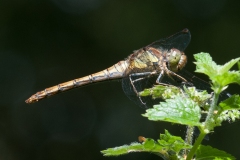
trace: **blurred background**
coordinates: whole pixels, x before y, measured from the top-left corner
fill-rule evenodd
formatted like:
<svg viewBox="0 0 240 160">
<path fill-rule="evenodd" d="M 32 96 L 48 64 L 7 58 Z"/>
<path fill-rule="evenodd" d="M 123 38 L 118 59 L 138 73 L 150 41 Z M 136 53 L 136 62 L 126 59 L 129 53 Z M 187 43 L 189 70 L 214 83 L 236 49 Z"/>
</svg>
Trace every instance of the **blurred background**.
<svg viewBox="0 0 240 160">
<path fill-rule="evenodd" d="M 36 92 L 60 83 L 87 75 L 109 67 L 128 56 L 134 50 L 141 48 L 154 41 L 171 35 L 185 28 L 190 29 L 192 36 L 192 40 L 185 52 L 188 58 L 187 70 L 193 73 L 195 69 L 193 62 L 193 54 L 200 52 L 209 52 L 217 63 L 222 64 L 239 56 L 240 16 L 240 1 L 214 0 L 210 1 L 206 0 L 170 0 L 166 1 L 160 0 L 134 0 L 43 0 L 39 1 L 31 0 L 17 0 L 7 1 L 1 0 L 0 5 L 0 83 L 0 160 L 69 160 L 86 159 L 90 160 L 100 159 L 104 160 L 109 159 L 123 160 L 132 159 L 160 159 L 156 156 L 148 153 L 134 153 L 118 157 L 103 157 L 100 151 L 108 148 L 130 143 L 138 140 L 139 135 L 156 139 L 167 128 L 172 134 L 184 136 L 185 130 L 184 126 L 155 122 L 151 122 L 141 116 L 145 111 L 136 105 L 125 96 L 119 81 L 101 83 L 81 88 L 29 105 L 23 101 Z M 239 144 L 240 123 L 232 123 L 218 129 L 210 135 L 210 140 L 203 143 L 226 151 L 240 159 Z M 228 88 L 230 93 L 239 93 L 239 85 Z M 196 72 L 195 75 L 207 80 Z"/>
</svg>

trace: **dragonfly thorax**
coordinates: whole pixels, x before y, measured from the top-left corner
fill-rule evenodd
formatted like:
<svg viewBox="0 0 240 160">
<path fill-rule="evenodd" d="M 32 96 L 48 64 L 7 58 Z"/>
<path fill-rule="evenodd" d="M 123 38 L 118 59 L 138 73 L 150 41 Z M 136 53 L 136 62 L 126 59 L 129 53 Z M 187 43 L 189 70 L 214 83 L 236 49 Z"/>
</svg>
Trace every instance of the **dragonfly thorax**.
<svg viewBox="0 0 240 160">
<path fill-rule="evenodd" d="M 167 66 L 170 71 L 177 72 L 183 68 L 186 64 L 187 62 L 187 58 L 185 54 L 177 49 L 171 49 L 171 51 L 170 49 L 168 53 L 167 51 L 166 62 L 167 60 Z"/>
</svg>

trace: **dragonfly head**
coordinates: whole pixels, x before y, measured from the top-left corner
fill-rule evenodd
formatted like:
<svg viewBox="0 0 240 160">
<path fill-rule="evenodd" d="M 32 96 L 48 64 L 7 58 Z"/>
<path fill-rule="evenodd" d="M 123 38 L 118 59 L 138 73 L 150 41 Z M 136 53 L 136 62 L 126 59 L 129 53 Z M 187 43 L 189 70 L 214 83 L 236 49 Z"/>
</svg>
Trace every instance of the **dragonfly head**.
<svg viewBox="0 0 240 160">
<path fill-rule="evenodd" d="M 169 52 L 167 52 L 167 63 L 168 69 L 174 72 L 178 72 L 180 70 L 185 66 L 187 62 L 187 58 L 185 54 L 177 49 L 173 48 L 174 49 L 169 50 Z"/>
</svg>

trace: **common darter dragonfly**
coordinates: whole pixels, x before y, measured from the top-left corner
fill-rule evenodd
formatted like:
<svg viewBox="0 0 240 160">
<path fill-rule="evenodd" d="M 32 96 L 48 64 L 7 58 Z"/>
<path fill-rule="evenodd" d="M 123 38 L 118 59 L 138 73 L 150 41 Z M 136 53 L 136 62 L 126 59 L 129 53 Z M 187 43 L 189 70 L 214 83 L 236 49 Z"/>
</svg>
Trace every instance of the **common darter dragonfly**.
<svg viewBox="0 0 240 160">
<path fill-rule="evenodd" d="M 47 88 L 33 95 L 24 102 L 29 103 L 36 102 L 45 98 L 74 88 L 79 87 L 98 82 L 111 80 L 122 79 L 122 86 L 125 93 L 130 99 L 135 101 L 139 105 L 143 107 L 151 107 L 153 100 L 148 100 L 151 98 L 139 97 L 138 93 L 147 87 L 151 87 L 155 84 L 167 84 L 181 85 L 181 82 L 190 83 L 194 85 L 198 85 L 199 89 L 207 89 L 202 87 L 208 85 L 207 83 L 201 80 L 187 72 L 183 76 L 179 73 L 187 63 L 187 57 L 184 53 L 184 51 L 188 45 L 191 39 L 191 35 L 189 29 L 183 29 L 183 30 L 173 35 L 163 39 L 154 42 L 140 49 L 136 50 L 124 60 L 119 62 L 108 68 L 96 73 L 80 78 L 79 78 Z"/>
</svg>

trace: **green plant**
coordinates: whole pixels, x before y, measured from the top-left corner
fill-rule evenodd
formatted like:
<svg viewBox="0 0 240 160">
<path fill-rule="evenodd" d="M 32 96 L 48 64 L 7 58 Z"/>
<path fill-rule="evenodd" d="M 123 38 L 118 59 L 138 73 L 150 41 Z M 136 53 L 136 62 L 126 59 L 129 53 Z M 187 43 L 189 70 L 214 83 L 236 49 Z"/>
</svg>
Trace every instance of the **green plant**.
<svg viewBox="0 0 240 160">
<path fill-rule="evenodd" d="M 152 96 L 152 98 L 160 98 L 165 100 L 165 102 L 161 102 L 153 106 L 153 108 L 148 109 L 143 116 L 153 121 L 165 121 L 190 126 L 189 128 L 197 127 L 201 132 L 193 145 L 191 143 L 191 133 L 185 142 L 181 137 L 173 136 L 166 130 L 164 134 L 160 134 L 160 138 L 156 141 L 149 138 L 140 137 L 140 142 L 135 142 L 129 145 L 124 145 L 120 147 L 111 148 L 101 151 L 105 156 L 115 156 L 135 152 L 151 152 L 167 160 L 180 160 L 185 159 L 189 160 L 194 159 L 209 160 L 213 159 L 218 160 L 236 159 L 233 156 L 223 151 L 207 146 L 201 145 L 202 141 L 207 134 L 214 130 L 215 126 L 220 126 L 223 121 L 231 119 L 233 121 L 239 118 L 240 112 L 239 113 L 240 105 L 240 99 L 239 95 L 233 95 L 229 98 L 219 103 L 218 104 L 219 94 L 226 89 L 229 84 L 234 83 L 240 84 L 240 71 L 230 71 L 233 65 L 237 63 L 240 70 L 239 58 L 234 59 L 223 65 L 217 65 L 212 59 L 208 53 L 200 53 L 195 55 L 194 55 L 196 67 L 196 72 L 206 74 L 211 81 L 211 88 L 214 94 L 209 94 L 205 91 L 200 91 L 194 87 L 177 87 L 169 85 L 164 86 L 160 85 L 157 85 L 150 89 L 146 89 L 139 94 L 142 96 Z M 203 114 L 207 115 L 204 122 L 200 122 L 201 117 Z"/>
</svg>

